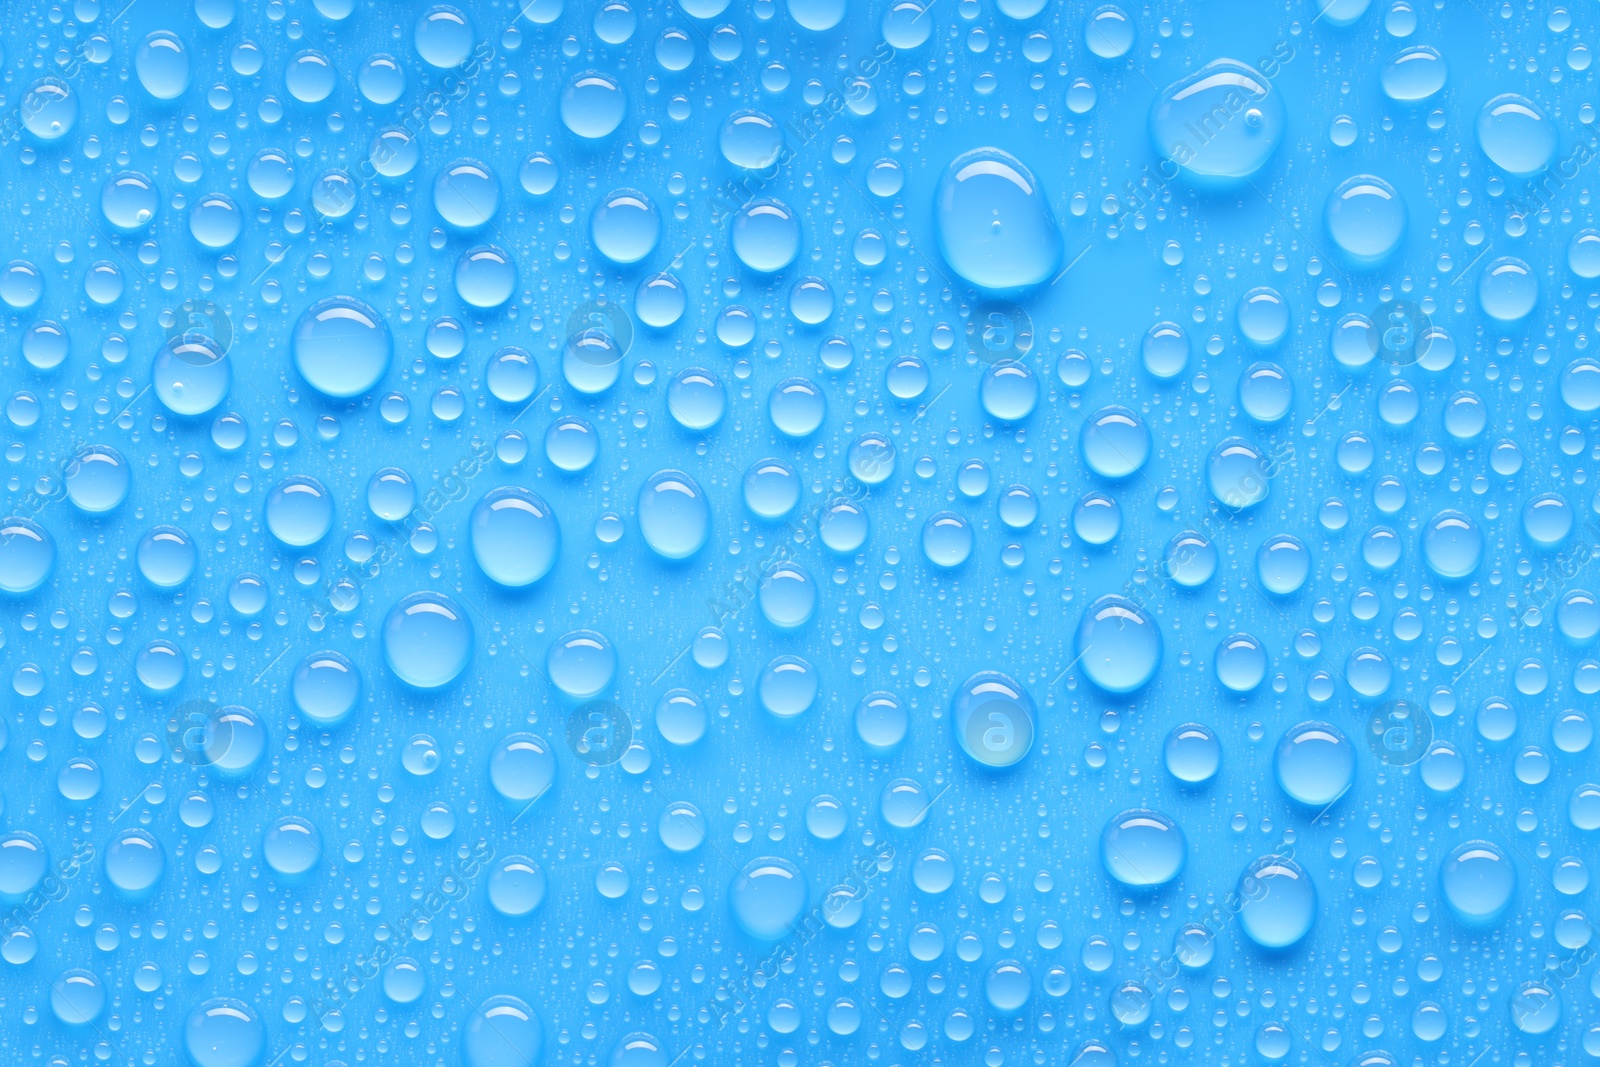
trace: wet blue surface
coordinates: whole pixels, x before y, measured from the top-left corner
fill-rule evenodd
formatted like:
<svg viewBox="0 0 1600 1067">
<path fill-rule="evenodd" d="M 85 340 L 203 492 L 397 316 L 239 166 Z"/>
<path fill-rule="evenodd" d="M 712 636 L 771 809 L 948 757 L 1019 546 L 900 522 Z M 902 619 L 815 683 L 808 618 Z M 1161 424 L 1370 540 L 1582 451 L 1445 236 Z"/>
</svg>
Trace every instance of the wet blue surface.
<svg viewBox="0 0 1600 1067">
<path fill-rule="evenodd" d="M 1600 1057 L 1590 878 L 1600 811 L 1591 722 L 1599 680 L 1598 362 L 1587 353 L 1600 302 L 1590 10 L 1352 1 L 1189 10 L 952 0 L 420 5 L 79 0 L 11 11 L 3 42 L 5 477 L 0 534 L 0 652 L 8 680 L 0 769 L 0 1055 L 6 1062 L 168 1064 L 732 1064 L 1571 1063 Z"/>
</svg>

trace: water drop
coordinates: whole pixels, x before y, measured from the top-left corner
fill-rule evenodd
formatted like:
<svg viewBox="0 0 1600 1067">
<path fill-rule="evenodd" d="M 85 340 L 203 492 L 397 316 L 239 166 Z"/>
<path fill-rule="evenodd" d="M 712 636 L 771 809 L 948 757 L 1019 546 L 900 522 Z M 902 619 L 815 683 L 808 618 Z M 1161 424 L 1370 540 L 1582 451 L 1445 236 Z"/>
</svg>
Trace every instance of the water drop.
<svg viewBox="0 0 1600 1067">
<path fill-rule="evenodd" d="M 651 476 L 640 489 L 637 508 L 641 535 L 652 551 L 666 560 L 683 560 L 695 555 L 709 539 L 711 527 L 710 506 L 698 483 L 688 475 L 676 470 L 662 470 Z"/>
<path fill-rule="evenodd" d="M 420 591 L 401 598 L 388 613 L 382 628 L 382 649 L 388 669 L 402 682 L 419 689 L 435 689 L 451 683 L 466 667 L 472 653 L 473 629 L 465 613 L 451 598 L 440 593 Z"/>
<path fill-rule="evenodd" d="M 1164 885 L 1176 878 L 1183 869 L 1187 850 L 1186 839 L 1177 824 L 1163 813 L 1148 809 L 1130 809 L 1115 816 L 1107 823 L 1100 836 L 1101 861 L 1107 874 L 1122 885 L 1135 888 L 1149 888 Z"/>
<path fill-rule="evenodd" d="M 978 289 L 1009 290 L 1034 286 L 1054 276 L 1062 254 L 1062 241 L 1047 199 L 1031 171 L 1020 160 L 997 148 L 980 148 L 959 155 L 946 167 L 934 197 L 934 226 L 940 252 L 958 275 Z"/>
<path fill-rule="evenodd" d="M 1126 598 L 1118 595 L 1105 595 L 1093 602 L 1083 613 L 1076 632 L 1075 649 L 1078 664 L 1086 677 L 1105 692 L 1118 694 L 1132 692 L 1147 684 L 1155 675 L 1162 659 L 1163 641 L 1157 624 L 1145 610 Z"/>
</svg>

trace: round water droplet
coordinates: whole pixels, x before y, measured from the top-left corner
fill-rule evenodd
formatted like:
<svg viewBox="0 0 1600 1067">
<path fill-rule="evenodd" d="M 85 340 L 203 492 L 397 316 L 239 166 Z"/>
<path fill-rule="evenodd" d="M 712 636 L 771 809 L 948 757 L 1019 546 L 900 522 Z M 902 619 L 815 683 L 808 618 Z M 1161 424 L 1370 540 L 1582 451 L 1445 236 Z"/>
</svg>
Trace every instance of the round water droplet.
<svg viewBox="0 0 1600 1067">
<path fill-rule="evenodd" d="M 94 445 L 82 449 L 68 466 L 63 480 L 69 500 L 80 510 L 88 514 L 102 514 L 115 509 L 126 499 L 131 482 L 131 472 L 125 459 L 115 450 L 108 446 Z"/>
<path fill-rule="evenodd" d="M 72 969 L 66 971 L 52 981 L 50 991 L 51 1009 L 56 1018 L 68 1026 L 80 1026 L 90 1024 L 103 1013 L 107 997 L 104 986 L 98 977 L 88 970 Z"/>
<path fill-rule="evenodd" d="M 1178 825 L 1163 813 L 1148 809 L 1131 809 L 1114 816 L 1101 832 L 1101 861 L 1107 873 L 1124 886 L 1146 888 L 1164 885 L 1176 878 L 1183 869 L 1187 851 L 1186 839 Z"/>
<path fill-rule="evenodd" d="M 551 645 L 546 658 L 547 674 L 553 684 L 568 696 L 581 699 L 595 696 L 609 688 L 615 676 L 617 664 L 616 650 L 602 634 L 592 630 L 577 630 L 559 638 Z"/>
<path fill-rule="evenodd" d="M 944 511 L 930 516 L 923 526 L 921 537 L 924 556 L 935 566 L 945 569 L 957 568 L 970 557 L 974 543 L 974 535 L 971 525 L 956 512 Z"/>
<path fill-rule="evenodd" d="M 226 997 L 217 997 L 201 1003 L 189 1015 L 184 1028 L 184 1047 L 196 1067 L 251 1067 L 261 1059 L 266 1047 L 266 1030 L 253 1009 L 243 1001 Z"/>
<path fill-rule="evenodd" d="M 1533 1035 L 1544 1034 L 1553 1029 L 1562 1018 L 1561 998 L 1549 987 L 1536 983 L 1526 983 L 1511 998 L 1511 1013 L 1514 1024 L 1520 1032 Z"/>
<path fill-rule="evenodd" d="M 433 187 L 433 200 L 435 208 L 446 223 L 460 230 L 471 231 L 488 225 L 498 211 L 501 195 L 499 178 L 493 169 L 476 159 L 462 158 L 446 164 L 437 174 Z"/>
<path fill-rule="evenodd" d="M 1538 278 L 1529 264 L 1518 258 L 1508 256 L 1498 258 L 1489 263 L 1479 276 L 1478 289 L 1479 303 L 1484 312 L 1492 318 L 1504 322 L 1516 322 L 1528 316 L 1537 304 L 1539 296 Z"/>
<path fill-rule="evenodd" d="M 213 410 L 226 396 L 232 384 L 232 367 L 228 355 L 209 336 L 193 332 L 169 338 L 158 351 L 152 364 L 152 383 L 157 397 L 170 412 L 181 416 L 198 416 Z"/>
<path fill-rule="evenodd" d="M 1091 492 L 1079 500 L 1072 512 L 1072 532 L 1085 544 L 1098 547 L 1111 543 L 1120 533 L 1122 520 L 1121 509 L 1114 499 L 1101 492 Z"/>
<path fill-rule="evenodd" d="M 466 1067 L 522 1067 L 540 1063 L 543 1046 L 542 1022 L 525 1001 L 510 995 L 497 995 L 487 999 L 475 1009 L 463 1027 L 462 1054 Z M 533 4 L 546 4 L 551 0 L 533 0 Z"/>
<path fill-rule="evenodd" d="M 1149 373 L 1159 379 L 1174 378 L 1185 370 L 1191 354 L 1191 345 L 1187 334 L 1179 324 L 1161 321 L 1148 330 L 1141 343 L 1141 362 Z"/>
<path fill-rule="evenodd" d="M 389 612 L 383 625 L 382 645 L 385 662 L 392 673 L 402 682 L 420 689 L 439 688 L 455 680 L 468 665 L 473 647 L 473 630 L 467 615 L 452 599 L 440 593 L 420 591 L 400 599 Z"/>
<path fill-rule="evenodd" d="M 671 1054 L 660 1040 L 647 1033 L 638 1032 L 626 1035 L 617 1042 L 607 1062 L 608 1067 L 671 1067 Z"/>
<path fill-rule="evenodd" d="M 755 110 L 736 110 L 724 120 L 719 136 L 719 147 L 725 159 L 734 165 L 748 170 L 765 170 L 777 162 L 783 147 L 782 131 L 777 121 L 771 116 Z M 838 4 L 842 12 L 843 2 Z"/>
<path fill-rule="evenodd" d="M 1214 666 L 1219 681 L 1225 688 L 1238 693 L 1247 693 L 1256 689 L 1265 679 L 1268 663 L 1267 652 L 1258 639 L 1246 633 L 1235 633 L 1223 639 L 1217 648 Z"/>
<path fill-rule="evenodd" d="M 593 426 L 585 420 L 576 416 L 563 416 L 550 425 L 545 437 L 545 452 L 552 464 L 562 471 L 573 473 L 584 471 L 592 465 L 599 453 L 599 435 Z"/>
<path fill-rule="evenodd" d="M 926 43 L 931 34 L 935 20 L 927 14 L 930 5 L 918 0 L 894 0 L 884 12 L 881 23 L 881 31 L 885 42 L 898 51 L 915 49 Z"/>
<path fill-rule="evenodd" d="M 779 459 L 760 459 L 746 471 L 743 480 L 743 500 L 752 512 L 764 519 L 777 519 L 789 514 L 799 503 L 802 491 L 801 479 L 790 465 Z"/>
<path fill-rule="evenodd" d="M 789 266 L 798 256 L 801 238 L 801 227 L 798 216 L 789 206 L 774 198 L 755 198 L 734 213 L 731 225 L 731 241 L 735 256 L 749 269 L 762 273 L 775 273 Z"/>
<path fill-rule="evenodd" d="M 1097 410 L 1086 419 L 1080 432 L 1080 453 L 1091 470 L 1105 478 L 1118 479 L 1127 477 L 1139 471 L 1147 461 L 1151 450 L 1151 437 L 1145 423 L 1136 413 L 1124 407 L 1113 405 Z"/>
<path fill-rule="evenodd" d="M 408 957 L 400 957 L 392 960 L 383 970 L 382 987 L 385 996 L 392 1002 L 398 1004 L 409 1004 L 418 999 L 426 988 L 426 973 L 418 962 Z"/>
<path fill-rule="evenodd" d="M 1308 579 L 1311 567 L 1311 555 L 1309 550 L 1299 539 L 1283 533 L 1269 538 L 1258 549 L 1256 557 L 1256 574 L 1263 588 L 1275 596 L 1288 596 L 1300 590 Z"/>
<path fill-rule="evenodd" d="M 787 436 L 798 439 L 814 433 L 822 424 L 826 415 L 826 404 L 823 391 L 813 383 L 803 378 L 793 377 L 781 380 L 772 388 L 768 403 L 769 415 L 775 428 Z"/>
<path fill-rule="evenodd" d="M 474 39 L 474 31 L 471 22 L 460 10 L 444 5 L 437 5 L 424 12 L 415 24 L 413 39 L 418 53 L 424 61 L 435 68 L 446 69 L 461 66 L 471 53 Z"/>
<path fill-rule="evenodd" d="M 767 569 L 758 588 L 758 601 L 763 616 L 782 631 L 801 628 L 814 616 L 819 599 L 817 583 L 800 564 L 788 561 L 780 561 Z"/>
<path fill-rule="evenodd" d="M 44 583 L 49 577 L 55 561 L 55 550 L 53 540 L 44 528 L 31 520 L 23 518 L 9 518 L 0 523 L 0 591 L 15 595 L 29 593 Z"/>
<path fill-rule="evenodd" d="M 416 504 L 417 494 L 415 483 L 405 471 L 395 467 L 384 467 L 375 472 L 368 483 L 366 496 L 369 509 L 375 517 L 388 522 L 398 522 L 410 514 Z"/>
<path fill-rule="evenodd" d="M 1326 722 L 1308 721 L 1291 728 L 1281 737 L 1274 756 L 1274 770 L 1280 788 L 1292 799 L 1310 808 L 1325 809 L 1345 793 L 1353 783 L 1355 770 L 1355 748 L 1340 730 Z"/>
<path fill-rule="evenodd" d="M 667 389 L 668 409 L 674 420 L 686 429 L 698 432 L 712 428 L 720 422 L 727 407 L 727 395 L 721 383 L 713 373 L 702 368 L 692 366 L 676 374 Z"/>
<path fill-rule="evenodd" d="M 1407 213 L 1405 202 L 1396 189 L 1386 181 L 1373 175 L 1363 174 L 1345 180 L 1332 191 L 1325 206 L 1325 222 L 1330 235 L 1342 251 L 1357 265 L 1379 264 L 1401 244 L 1406 229 Z"/>
<path fill-rule="evenodd" d="M 1241 376 L 1238 386 L 1240 405 L 1249 416 L 1259 422 L 1271 424 L 1285 417 L 1292 407 L 1293 395 L 1292 379 L 1284 369 L 1273 363 L 1261 362 L 1249 366 Z"/>
<path fill-rule="evenodd" d="M 681 282 L 674 276 L 668 273 L 661 273 L 648 277 L 640 282 L 635 298 L 635 310 L 638 316 L 646 325 L 659 329 L 664 329 L 678 322 L 687 308 L 687 295 Z"/>
<path fill-rule="evenodd" d="M 851 475 L 864 485 L 871 486 L 883 483 L 893 475 L 896 464 L 896 449 L 886 434 L 869 432 L 861 435 L 852 442 L 847 453 L 847 463 Z"/>
<path fill-rule="evenodd" d="M 763 669 L 757 685 L 759 698 L 764 709 L 777 718 L 788 719 L 801 715 L 813 706 L 820 688 L 819 672 L 809 662 L 796 656 L 784 655 L 773 660 Z"/>
<path fill-rule="evenodd" d="M 491 490 L 482 497 L 471 513 L 469 533 L 474 558 L 486 577 L 501 585 L 515 588 L 529 585 L 540 580 L 552 569 L 559 555 L 560 530 L 554 513 L 542 498 L 520 487 L 508 486 Z"/>
<path fill-rule="evenodd" d="M 296 369 L 309 385 L 326 396 L 339 399 L 361 396 L 377 385 L 388 370 L 393 343 L 386 322 L 372 307 L 350 297 L 336 296 L 314 303 L 300 317 L 291 339 L 291 350 Z"/>
<path fill-rule="evenodd" d="M 611 334 L 600 328 L 590 328 L 578 332 L 569 337 L 562 353 L 562 374 L 567 383 L 578 392 L 588 395 L 599 395 L 614 386 L 621 376 L 623 351 Z"/>
<path fill-rule="evenodd" d="M 1593 279 L 1600 276 L 1600 231 L 1592 229 L 1583 229 L 1574 234 L 1568 243 L 1567 260 L 1569 268 L 1578 276 L 1585 279 Z"/>
<path fill-rule="evenodd" d="M 165 855 L 160 843 L 147 831 L 137 828 L 125 828 L 118 831 L 107 848 L 104 861 L 106 877 L 119 892 L 130 899 L 142 899 L 153 892 L 164 871 Z"/>
<path fill-rule="evenodd" d="M 295 705 L 306 718 L 319 726 L 331 726 L 342 722 L 355 708 L 360 699 L 362 684 L 360 673 L 354 664 L 342 654 L 332 651 L 310 653 L 299 664 L 292 678 L 291 691 Z"/>
<path fill-rule="evenodd" d="M 1240 333 L 1251 343 L 1263 347 L 1270 347 L 1281 341 L 1288 331 L 1290 320 L 1288 303 L 1278 291 L 1269 287 L 1258 287 L 1248 291 L 1240 298 L 1236 311 L 1236 319 Z"/>
<path fill-rule="evenodd" d="M 1175 536 L 1168 544 L 1165 558 L 1162 565 L 1170 578 L 1186 588 L 1196 588 L 1206 583 L 1216 572 L 1219 555 L 1214 545 L 1202 535 L 1193 531 L 1185 531 Z"/>
<path fill-rule="evenodd" d="M 560 103 L 560 112 L 563 123 L 571 132 L 583 138 L 591 140 L 606 137 L 617 129 L 626 113 L 626 96 L 620 83 L 610 75 L 599 71 L 590 70 L 575 75 L 566 85 Z"/>
<path fill-rule="evenodd" d="M 246 176 L 249 187 L 256 195 L 265 200 L 279 200 L 293 190 L 295 170 L 291 157 L 287 152 L 276 148 L 266 148 L 258 152 L 247 167 Z"/>
<path fill-rule="evenodd" d="M 1555 493 L 1545 493 L 1529 498 L 1524 504 L 1522 510 L 1522 526 L 1529 538 L 1540 548 L 1550 548 L 1560 545 L 1572 531 L 1575 521 L 1574 510 L 1563 497 Z"/>
<path fill-rule="evenodd" d="M 314 49 L 305 49 L 290 57 L 285 73 L 285 84 L 291 96 L 303 103 L 318 103 L 326 99 L 336 87 L 339 75 L 326 55 Z"/>
<path fill-rule="evenodd" d="M 526 402 L 539 390 L 540 373 L 537 361 L 527 350 L 516 346 L 508 346 L 496 352 L 488 364 L 486 378 L 490 391 L 501 403 L 518 404 Z"/>
<path fill-rule="evenodd" d="M 898 745 L 906 736 L 909 720 L 909 715 L 904 705 L 891 693 L 879 691 L 867 694 L 857 703 L 854 713 L 854 724 L 857 735 L 865 744 L 877 748 L 887 749 Z M 958 728 L 958 739 L 962 734 Z"/>
<path fill-rule="evenodd" d="M 791 932 L 808 902 L 809 892 L 805 877 L 793 863 L 777 857 L 760 857 L 747 863 L 729 888 L 729 902 L 735 919 L 744 932 L 761 941 L 776 941 Z"/>
<path fill-rule="evenodd" d="M 1004 1015 L 1011 1015 L 1021 1011 L 1031 997 L 1032 981 L 1028 969 L 1016 960 L 1001 960 L 992 967 L 985 978 L 985 997 L 994 1009 Z"/>
<path fill-rule="evenodd" d="M 1114 5 L 1105 5 L 1092 12 L 1085 21 L 1085 41 L 1090 51 L 1102 59 L 1116 59 L 1125 56 L 1132 48 L 1135 37 L 1135 28 L 1132 19 L 1120 8 Z"/>
<path fill-rule="evenodd" d="M 189 536 L 179 528 L 167 525 L 162 525 L 153 528 L 140 539 L 135 554 L 137 567 L 147 581 L 159 588 L 174 588 L 188 581 L 198 563 L 198 552 Z"/>
<path fill-rule="evenodd" d="M 323 539 L 331 529 L 334 517 L 334 508 L 331 494 L 320 482 L 308 476 L 296 475 L 281 480 L 268 495 L 265 507 L 266 522 L 269 530 L 281 543 L 291 547 L 306 547 Z"/>
<path fill-rule="evenodd" d="M 513 296 L 516 288 L 517 274 L 511 255 L 496 247 L 487 245 L 467 250 L 457 262 L 454 279 L 457 294 L 468 304 L 474 307 L 489 309 L 500 307 Z"/>
<path fill-rule="evenodd" d="M 1031 696 L 1018 682 L 1001 672 L 983 671 L 967 679 L 952 698 L 951 720 L 958 744 L 967 755 L 982 766 L 993 768 L 1010 767 L 1022 760 L 1031 750 L 1036 729 L 1036 710 Z M 902 710 L 900 734 L 904 733 Z"/>
<path fill-rule="evenodd" d="M 393 103 L 403 95 L 406 87 L 405 66 L 393 56 L 386 53 L 377 53 L 365 58 L 357 73 L 357 86 L 364 97 L 370 102 L 381 106 Z"/>
<path fill-rule="evenodd" d="M 655 206 L 644 193 L 625 188 L 613 191 L 601 199 L 591 218 L 591 236 L 597 250 L 614 263 L 628 265 L 639 262 L 653 252 L 659 240 L 662 227 L 661 217 Z"/>
<path fill-rule="evenodd" d="M 867 513 L 859 504 L 844 498 L 838 498 L 826 504 L 818 521 L 819 535 L 824 545 L 836 555 L 852 555 L 865 543 L 870 532 L 870 523 Z"/>
<path fill-rule="evenodd" d="M 207 718 L 197 738 L 203 763 L 218 770 L 223 776 L 242 776 L 255 767 L 267 746 L 267 732 L 259 717 L 247 708 L 235 705 L 222 708 Z"/>
<path fill-rule="evenodd" d="M 1039 386 L 1037 378 L 1024 362 L 1009 360 L 1002 360 L 994 363 L 986 370 L 980 384 L 980 400 L 985 411 L 994 418 L 1006 422 L 1016 422 L 1025 419 L 1033 412 L 1039 398 Z"/>
<path fill-rule="evenodd" d="M 1475 572 L 1482 560 L 1484 548 L 1484 537 L 1477 525 L 1466 515 L 1458 511 L 1447 509 L 1435 515 L 1424 527 L 1422 538 L 1422 552 L 1429 569 L 1442 579 L 1462 579 Z"/>
<path fill-rule="evenodd" d="M 1144 609 L 1121 595 L 1105 595 L 1093 602 L 1083 613 L 1075 637 L 1075 658 L 1084 675 L 1103 691 L 1116 694 L 1132 692 L 1147 684 L 1156 674 L 1162 660 L 1163 640 L 1157 624 Z"/>
<path fill-rule="evenodd" d="M 48 867 L 48 854 L 42 841 L 31 833 L 17 829 L 0 837 L 0 898 L 10 903 L 19 903 L 42 881 Z"/>
<path fill-rule="evenodd" d="M 1492 923 L 1508 908 L 1515 894 L 1517 882 L 1516 872 L 1510 859 L 1496 844 L 1476 839 L 1456 846 L 1446 857 L 1440 869 L 1441 889 L 1451 909 L 1460 919 L 1475 925 Z"/>
<path fill-rule="evenodd" d="M 657 829 L 663 845 L 673 852 L 687 853 L 698 849 L 707 837 L 707 827 L 704 817 L 697 807 L 685 801 L 669 803 L 659 818 Z"/>
<path fill-rule="evenodd" d="M 502 915 L 514 918 L 530 914 L 539 907 L 546 895 L 547 879 L 542 869 L 532 860 L 522 856 L 512 855 L 498 862 L 489 878 L 487 892 L 491 906 Z"/>
<path fill-rule="evenodd" d="M 271 823 L 264 836 L 262 852 L 268 865 L 279 874 L 292 877 L 304 874 L 317 864 L 321 858 L 321 836 L 310 821 L 296 816 L 284 816 Z"/>
<path fill-rule="evenodd" d="M 498 794 L 508 801 L 522 805 L 542 797 L 553 786 L 556 770 L 555 756 L 544 739 L 531 733 L 517 732 L 502 739 L 491 754 L 489 771 L 491 783 Z"/>
<path fill-rule="evenodd" d="M 24 96 L 20 110 L 25 128 L 35 137 L 46 142 L 57 140 L 70 132 L 76 123 L 78 115 L 78 99 L 73 90 L 64 82 L 56 78 L 46 77 L 34 83 Z"/>
<path fill-rule="evenodd" d="M 1239 512 L 1251 508 L 1265 500 L 1270 489 L 1270 477 L 1268 461 L 1259 449 L 1242 438 L 1230 436 L 1215 445 L 1208 458 L 1206 474 L 1208 487 L 1216 500 L 1231 511 Z"/>
<path fill-rule="evenodd" d="M 699 698 L 686 689 L 674 688 L 664 693 L 655 706 L 655 722 L 659 733 L 670 743 L 681 746 L 695 745 L 705 735 L 708 719 L 706 708 Z"/>
</svg>

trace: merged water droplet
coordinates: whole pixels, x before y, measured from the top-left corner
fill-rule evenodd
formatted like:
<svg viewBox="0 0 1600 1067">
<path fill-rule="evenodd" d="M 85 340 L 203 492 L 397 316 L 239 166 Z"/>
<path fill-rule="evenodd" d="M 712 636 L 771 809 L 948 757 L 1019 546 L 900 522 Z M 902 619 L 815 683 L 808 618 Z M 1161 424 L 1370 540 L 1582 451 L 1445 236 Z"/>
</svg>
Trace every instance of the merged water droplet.
<svg viewBox="0 0 1600 1067">
<path fill-rule="evenodd" d="M 1227 183 L 1256 174 L 1273 155 L 1287 129 L 1287 108 L 1269 80 L 1244 63 L 1226 58 L 1215 60 L 1163 90 L 1153 105 L 1149 117 L 1150 140 L 1158 156 L 1192 179 L 1202 183 Z"/>
<path fill-rule="evenodd" d="M 1032 172 L 1019 159 L 997 148 L 980 148 L 959 155 L 946 167 L 935 194 L 934 227 L 941 255 L 962 279 L 983 290 L 1009 290 L 1035 286 L 1055 276 L 1062 254 L 1062 241 L 1047 199 Z"/>
</svg>

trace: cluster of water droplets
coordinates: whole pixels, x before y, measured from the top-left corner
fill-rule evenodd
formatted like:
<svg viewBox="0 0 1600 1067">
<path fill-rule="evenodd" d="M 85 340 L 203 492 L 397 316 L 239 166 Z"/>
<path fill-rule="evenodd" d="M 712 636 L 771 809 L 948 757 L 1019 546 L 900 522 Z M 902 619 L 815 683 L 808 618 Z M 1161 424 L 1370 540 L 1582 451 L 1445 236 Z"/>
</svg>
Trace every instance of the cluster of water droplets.
<svg viewBox="0 0 1600 1067">
<path fill-rule="evenodd" d="M 1581 11 L 1463 13 L 1405 0 L 1322 0 L 1305 11 L 1165 12 L 1116 5 L 834 0 L 372 5 L 353 0 L 117 6 L 79 0 L 29 11 L 3 39 L 13 251 L 1 270 L 9 473 L 0 532 L 0 637 L 11 689 L 0 735 L 0 1051 L 17 1062 L 414 1063 L 1081 1063 L 1351 1059 L 1365 1066 L 1600 1056 L 1588 865 L 1600 809 L 1591 753 L 1595 658 L 1600 372 L 1590 59 Z"/>
</svg>

